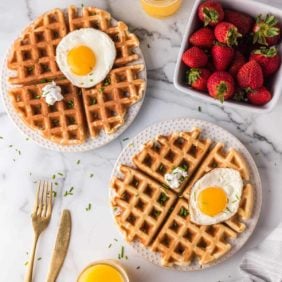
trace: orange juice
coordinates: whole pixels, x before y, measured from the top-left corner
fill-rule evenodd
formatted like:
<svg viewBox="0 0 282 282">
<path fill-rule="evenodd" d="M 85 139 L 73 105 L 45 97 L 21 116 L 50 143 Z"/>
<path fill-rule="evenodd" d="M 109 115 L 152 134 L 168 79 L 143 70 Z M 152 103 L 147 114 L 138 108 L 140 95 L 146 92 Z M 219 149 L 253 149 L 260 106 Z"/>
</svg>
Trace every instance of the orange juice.
<svg viewBox="0 0 282 282">
<path fill-rule="evenodd" d="M 105 261 L 97 262 L 85 268 L 79 276 L 77 282 L 127 282 L 129 281 L 127 276 L 124 270 L 117 264 L 109 260 Z"/>
<path fill-rule="evenodd" d="M 175 13 L 179 9 L 182 2 L 182 0 L 140 0 L 144 10 L 145 10 L 148 15 L 155 17 L 166 17 L 171 15 Z"/>
</svg>

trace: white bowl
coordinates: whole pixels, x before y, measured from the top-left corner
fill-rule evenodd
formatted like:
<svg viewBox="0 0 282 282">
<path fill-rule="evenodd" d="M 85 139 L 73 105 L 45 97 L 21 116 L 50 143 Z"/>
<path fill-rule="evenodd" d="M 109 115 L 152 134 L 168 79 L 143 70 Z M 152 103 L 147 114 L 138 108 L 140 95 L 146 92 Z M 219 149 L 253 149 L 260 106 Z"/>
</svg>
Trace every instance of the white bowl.
<svg viewBox="0 0 282 282">
<path fill-rule="evenodd" d="M 272 100 L 264 106 L 255 106 L 250 104 L 237 102 L 232 100 L 225 101 L 222 105 L 218 100 L 211 97 L 206 93 L 194 90 L 185 83 L 185 75 L 187 68 L 182 61 L 182 55 L 189 47 L 188 37 L 200 26 L 200 22 L 198 18 L 197 11 L 198 7 L 204 0 L 196 0 L 192 9 L 191 14 L 186 27 L 185 32 L 177 60 L 174 76 L 174 84 L 177 89 L 193 97 L 209 102 L 234 108 L 240 110 L 245 110 L 258 113 L 263 113 L 270 112 L 274 108 L 278 101 L 282 88 L 282 70 L 281 66 L 279 70 L 272 78 L 270 90 L 272 92 L 273 96 Z M 238 0 L 234 1 L 226 0 L 218 0 L 222 4 L 224 8 L 229 8 L 244 12 L 254 17 L 260 14 L 265 15 L 269 13 L 276 16 L 282 24 L 282 10 L 253 0 Z M 282 44 L 279 44 L 279 51 L 282 55 Z"/>
</svg>

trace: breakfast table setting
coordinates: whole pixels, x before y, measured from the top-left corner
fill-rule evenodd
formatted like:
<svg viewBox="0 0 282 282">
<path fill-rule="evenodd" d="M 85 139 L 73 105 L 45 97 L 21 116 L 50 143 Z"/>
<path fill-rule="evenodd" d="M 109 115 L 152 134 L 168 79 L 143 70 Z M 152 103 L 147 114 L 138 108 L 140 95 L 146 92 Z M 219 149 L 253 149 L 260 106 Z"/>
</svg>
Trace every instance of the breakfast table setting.
<svg viewBox="0 0 282 282">
<path fill-rule="evenodd" d="M 282 4 L 280 0 L 81 0 L 1 0 L 0 89 L 0 281 L 125 282 L 217 281 L 282 282 L 282 188 L 282 136 L 280 120 L 282 116 L 282 82 L 281 53 Z"/>
</svg>

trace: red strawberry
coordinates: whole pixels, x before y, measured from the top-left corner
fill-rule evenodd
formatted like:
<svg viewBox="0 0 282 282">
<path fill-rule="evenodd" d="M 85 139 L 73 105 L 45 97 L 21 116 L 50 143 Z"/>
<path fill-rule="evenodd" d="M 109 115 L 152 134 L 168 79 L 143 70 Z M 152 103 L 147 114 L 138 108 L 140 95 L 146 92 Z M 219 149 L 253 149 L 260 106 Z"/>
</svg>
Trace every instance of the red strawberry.
<svg viewBox="0 0 282 282">
<path fill-rule="evenodd" d="M 225 10 L 225 15 L 224 20 L 233 24 L 237 27 L 239 32 L 244 36 L 251 31 L 252 27 L 253 27 L 254 21 L 252 17 L 248 15 L 238 11 L 232 10 Z"/>
<path fill-rule="evenodd" d="M 198 9 L 198 15 L 201 21 L 204 22 L 205 26 L 210 25 L 210 26 L 214 26 L 223 20 L 224 16 L 224 12 L 222 7 L 220 3 L 216 1 L 210 0 L 208 0 L 200 5 Z"/>
<path fill-rule="evenodd" d="M 238 43 L 237 39 L 242 36 L 238 31 L 237 27 L 231 23 L 226 22 L 222 22 L 218 24 L 217 24 L 214 31 L 216 39 L 221 43 L 227 44 L 228 46 L 237 45 L 238 45 Z"/>
<path fill-rule="evenodd" d="M 230 99 L 233 95 L 235 90 L 234 85 L 234 80 L 232 76 L 228 73 L 223 71 L 220 71 L 213 73 L 208 80 L 208 85 L 207 83 L 209 94 L 209 95 L 215 98 L 220 100 L 223 104 L 224 100 Z"/>
<path fill-rule="evenodd" d="M 257 42 L 262 45 L 270 46 L 275 45 L 278 43 L 280 39 L 281 29 L 277 19 L 272 15 L 268 15 L 263 19 L 261 15 L 257 17 L 256 22 L 256 23 L 253 28 L 253 43 L 257 43 Z"/>
<path fill-rule="evenodd" d="M 248 88 L 257 89 L 262 87 L 264 82 L 263 74 L 261 66 L 256 62 L 257 61 L 252 60 L 242 66 L 238 72 L 237 77 L 237 81 L 240 87 L 244 88 Z"/>
<path fill-rule="evenodd" d="M 214 45 L 211 51 L 212 56 L 213 60 L 213 63 L 216 69 L 217 70 L 221 71 L 226 70 L 232 61 L 234 56 L 234 49 L 230 47 L 223 45 L 219 44 L 215 44 L 217 45 Z"/>
<path fill-rule="evenodd" d="M 211 73 L 208 69 L 202 68 L 191 68 L 187 73 L 187 80 L 189 85 L 191 86 L 195 89 L 202 91 L 206 91 L 207 89 L 207 83 L 209 76 L 210 78 Z"/>
<path fill-rule="evenodd" d="M 206 65 L 208 61 L 208 57 L 203 50 L 197 47 L 193 47 L 187 50 L 186 50 L 182 57 L 183 62 L 188 66 L 192 68 L 197 68 L 206 66 Z"/>
<path fill-rule="evenodd" d="M 207 27 L 199 29 L 190 36 L 189 41 L 192 45 L 199 47 L 206 48 L 211 48 L 213 45 L 215 38 L 213 30 Z"/>
<path fill-rule="evenodd" d="M 257 105 L 264 105 L 269 102 L 272 98 L 272 96 L 270 92 L 264 87 L 263 87 L 256 90 L 249 90 L 247 94 L 248 101 L 252 104 Z"/>
<path fill-rule="evenodd" d="M 231 66 L 229 68 L 229 72 L 233 77 L 237 77 L 236 76 L 240 68 L 245 64 L 246 60 L 244 56 L 238 51 L 235 51 L 235 53 L 233 61 L 231 64 Z"/>
<path fill-rule="evenodd" d="M 277 48 L 273 46 L 274 47 L 269 48 L 265 47 L 261 47 L 260 49 L 255 50 L 251 53 L 250 60 L 255 60 L 259 63 L 262 68 L 265 77 L 267 77 L 275 73 L 279 68 L 281 64 L 281 58 L 277 51 Z"/>
</svg>

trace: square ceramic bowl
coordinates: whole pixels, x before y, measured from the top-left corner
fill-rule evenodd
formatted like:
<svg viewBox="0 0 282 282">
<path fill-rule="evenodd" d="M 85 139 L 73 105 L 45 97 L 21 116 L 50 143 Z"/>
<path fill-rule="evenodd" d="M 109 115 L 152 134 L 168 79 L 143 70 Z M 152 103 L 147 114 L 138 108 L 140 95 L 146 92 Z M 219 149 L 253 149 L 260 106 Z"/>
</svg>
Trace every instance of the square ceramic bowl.
<svg viewBox="0 0 282 282">
<path fill-rule="evenodd" d="M 211 97 L 206 93 L 194 90 L 185 83 L 185 75 L 187 68 L 182 61 L 181 57 L 185 50 L 186 50 L 190 47 L 188 40 L 189 36 L 201 25 L 197 15 L 198 6 L 205 1 L 201 0 L 196 0 L 192 9 L 191 14 L 186 27 L 185 32 L 177 60 L 174 76 L 174 84 L 177 89 L 191 96 L 207 102 L 214 103 L 222 105 L 219 101 Z M 279 70 L 272 78 L 268 86 L 273 95 L 272 101 L 263 106 L 256 106 L 249 104 L 237 102 L 232 100 L 228 100 L 224 102 L 223 106 L 234 108 L 238 110 L 246 110 L 250 112 L 261 113 L 270 112 L 278 102 L 280 94 L 282 91 L 282 66 Z M 226 0 L 218 0 L 222 4 L 224 8 L 229 8 L 244 12 L 254 17 L 260 14 L 264 15 L 269 13 L 275 15 L 282 24 L 282 10 L 253 0 L 238 0 L 234 1 Z M 280 44 L 278 48 L 281 55 L 282 53 L 282 44 Z"/>
</svg>

